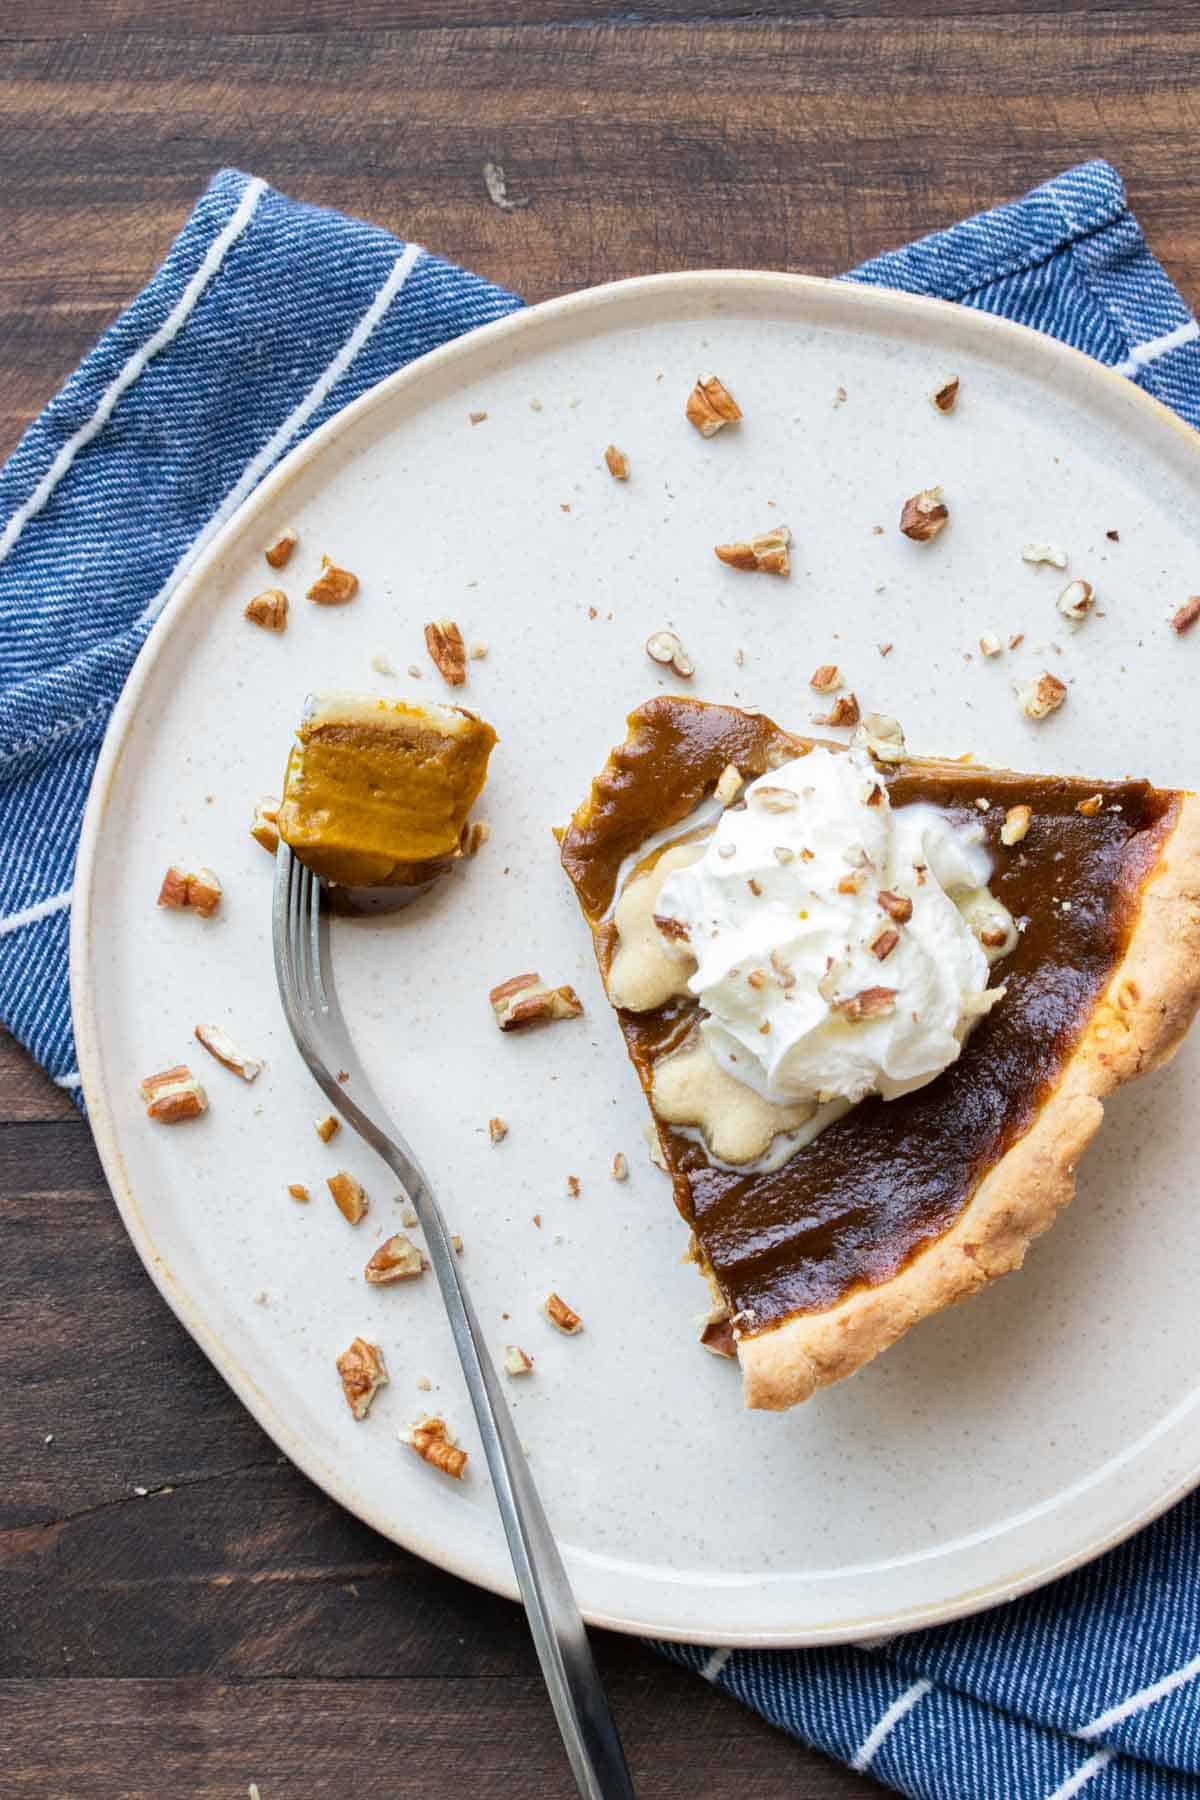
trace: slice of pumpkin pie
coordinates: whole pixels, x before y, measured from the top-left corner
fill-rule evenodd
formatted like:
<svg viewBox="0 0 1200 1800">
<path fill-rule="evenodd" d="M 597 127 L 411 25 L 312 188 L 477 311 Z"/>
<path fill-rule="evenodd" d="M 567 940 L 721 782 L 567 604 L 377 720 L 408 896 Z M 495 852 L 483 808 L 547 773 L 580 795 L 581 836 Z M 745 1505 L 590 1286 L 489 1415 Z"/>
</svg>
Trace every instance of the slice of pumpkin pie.
<svg viewBox="0 0 1200 1800">
<path fill-rule="evenodd" d="M 749 1406 L 783 1410 L 860 1368 L 918 1321 L 1013 1269 L 1073 1195 L 1076 1163 L 1101 1122 L 1105 1094 L 1170 1057 L 1200 1004 L 1200 797 L 1135 781 L 1097 782 L 910 757 L 891 721 L 869 720 L 850 749 L 791 735 L 764 716 L 669 696 L 639 707 L 562 838 L 562 860 L 592 932 L 603 978 L 656 1123 L 661 1155 L 715 1301 L 704 1341 L 739 1357 Z"/>
</svg>

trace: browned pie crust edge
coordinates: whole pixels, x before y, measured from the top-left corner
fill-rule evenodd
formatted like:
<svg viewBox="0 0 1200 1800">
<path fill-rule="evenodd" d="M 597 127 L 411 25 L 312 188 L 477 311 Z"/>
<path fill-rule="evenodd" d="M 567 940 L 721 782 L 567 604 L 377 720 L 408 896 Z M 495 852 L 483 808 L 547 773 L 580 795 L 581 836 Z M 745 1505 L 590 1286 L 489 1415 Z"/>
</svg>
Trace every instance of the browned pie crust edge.
<svg viewBox="0 0 1200 1800">
<path fill-rule="evenodd" d="M 1140 909 L 1126 951 L 1032 1126 L 986 1176 L 955 1224 L 886 1282 L 855 1290 L 825 1312 L 794 1315 L 769 1330 L 737 1340 L 745 1403 L 754 1409 L 783 1410 L 809 1398 L 818 1388 L 846 1378 L 890 1346 L 914 1324 L 1021 1266 L 1029 1243 L 1048 1228 L 1074 1195 L 1076 1164 L 1103 1120 L 1103 1098 L 1122 1084 L 1165 1063 L 1178 1048 L 1200 1004 L 1200 795 L 1186 794 L 1155 869 L 1143 888 Z"/>
</svg>

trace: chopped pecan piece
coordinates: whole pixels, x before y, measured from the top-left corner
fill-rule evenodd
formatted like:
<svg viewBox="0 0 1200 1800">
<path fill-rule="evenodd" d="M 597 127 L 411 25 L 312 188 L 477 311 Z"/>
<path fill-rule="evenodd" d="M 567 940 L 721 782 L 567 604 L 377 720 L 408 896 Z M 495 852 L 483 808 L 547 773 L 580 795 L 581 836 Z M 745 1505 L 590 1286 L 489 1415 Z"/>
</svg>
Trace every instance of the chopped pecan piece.
<svg viewBox="0 0 1200 1800">
<path fill-rule="evenodd" d="M 211 870 L 203 868 L 191 872 L 178 865 L 171 865 L 163 878 L 157 903 L 161 907 L 172 909 L 190 908 L 206 918 L 212 915 L 219 905 L 222 897 L 222 887 L 219 879 Z"/>
<path fill-rule="evenodd" d="M 315 603 L 327 606 L 344 604 L 353 598 L 358 588 L 358 579 L 353 573 L 334 564 L 328 556 L 322 556 L 322 573 L 307 591 L 307 597 Z"/>
<path fill-rule="evenodd" d="M 676 633 L 666 629 L 653 632 L 644 644 L 648 656 L 659 664 L 673 668 L 676 674 L 685 679 L 690 678 L 694 672 L 694 664 Z"/>
<path fill-rule="evenodd" d="M 315 1120 L 314 1125 L 316 1133 L 323 1143 L 329 1143 L 341 1128 L 341 1120 L 335 1115 L 331 1113 Z"/>
<path fill-rule="evenodd" d="M 579 1178 L 573 1174 L 568 1174 L 566 1181 L 566 1190 L 569 1197 L 575 1198 L 579 1198 L 581 1193 L 581 1184 Z"/>
<path fill-rule="evenodd" d="M 289 562 L 298 542 L 298 534 L 293 528 L 287 527 L 278 536 L 264 551 L 265 559 L 272 568 L 277 569 L 283 568 Z"/>
<path fill-rule="evenodd" d="M 819 692 L 830 692 L 841 685 L 841 673 L 838 665 L 826 664 L 818 667 L 809 678 L 809 686 Z"/>
<path fill-rule="evenodd" d="M 273 588 L 264 591 L 253 597 L 244 607 L 244 615 L 246 619 L 265 629 L 281 634 L 286 629 L 288 613 L 288 597 L 282 589 Z"/>
<path fill-rule="evenodd" d="M 311 1198 L 309 1189 L 305 1185 L 298 1183 L 290 1183 L 287 1189 L 290 1196 L 298 1202 L 307 1203 Z"/>
<path fill-rule="evenodd" d="M 265 797 L 256 803 L 250 828 L 250 834 L 260 846 L 273 855 L 278 851 L 279 840 L 278 825 L 279 800 L 269 797 Z"/>
<path fill-rule="evenodd" d="M 726 426 L 741 419 L 741 411 L 732 395 L 714 374 L 698 379 L 686 402 L 685 415 L 702 436 L 710 438 Z"/>
<path fill-rule="evenodd" d="M 870 753 L 878 762 L 897 763 L 905 761 L 906 753 L 904 733 L 898 721 L 893 717 L 876 713 L 867 713 L 856 730 L 852 741 L 854 745 L 866 747 Z"/>
<path fill-rule="evenodd" d="M 981 654 L 985 657 L 993 657 L 1001 653 L 1003 646 L 999 637 L 992 633 L 984 633 L 979 639 L 979 647 Z"/>
<path fill-rule="evenodd" d="M 376 1249 L 364 1268 L 366 1282 L 376 1285 L 385 1285 L 419 1276 L 427 1266 L 419 1247 L 402 1232 L 391 1235 Z"/>
<path fill-rule="evenodd" d="M 1076 623 L 1082 622 L 1094 606 L 1095 596 L 1093 585 L 1086 580 L 1076 579 L 1067 585 L 1058 596 L 1056 604 L 1061 614 L 1069 620 Z"/>
<path fill-rule="evenodd" d="M 714 546 L 714 553 L 723 563 L 740 570 L 750 572 L 763 572 L 785 577 L 790 571 L 789 547 L 792 535 L 788 527 L 782 525 L 751 539 Z"/>
<path fill-rule="evenodd" d="M 895 921 L 902 924 L 910 921 L 913 911 L 913 903 L 911 899 L 888 889 L 881 889 L 878 896 L 879 903 L 883 910 Z"/>
<path fill-rule="evenodd" d="M 727 807 L 736 799 L 743 785 L 743 777 L 735 765 L 731 763 L 724 768 L 718 780 L 714 791 L 715 797 L 723 807 Z"/>
<path fill-rule="evenodd" d="M 626 454 L 610 442 L 604 453 L 607 467 L 614 480 L 625 482 L 629 479 L 629 462 Z"/>
<path fill-rule="evenodd" d="M 444 1474 L 462 1481 L 469 1458 L 467 1453 L 458 1448 L 442 1418 L 425 1416 L 418 1420 L 409 1431 L 400 1434 L 400 1441 L 412 1448 L 421 1458 Z"/>
<path fill-rule="evenodd" d="M 849 727 L 858 725 L 860 721 L 860 708 L 856 697 L 852 692 L 837 697 L 828 713 L 821 715 L 814 715 L 814 723 L 822 726 L 839 727 Z"/>
<path fill-rule="evenodd" d="M 488 1120 L 488 1129 L 490 1140 L 493 1145 L 499 1144 L 507 1136 L 508 1127 L 504 1119 L 499 1116 L 494 1116 Z"/>
<path fill-rule="evenodd" d="M 427 624 L 424 629 L 425 642 L 429 654 L 447 684 L 453 687 L 461 686 L 466 680 L 466 649 L 461 630 L 453 620 L 441 619 Z"/>
<path fill-rule="evenodd" d="M 1027 834 L 1032 818 L 1032 808 L 1026 804 L 1019 804 L 1007 809 L 1004 822 L 1000 834 L 1001 843 L 1007 847 L 1011 847 L 1021 841 Z"/>
<path fill-rule="evenodd" d="M 870 951 L 878 960 L 883 961 L 893 952 L 899 942 L 899 931 L 893 926 L 882 927 L 871 942 L 869 946 Z"/>
<path fill-rule="evenodd" d="M 1101 811 L 1103 804 L 1103 797 L 1102 793 L 1097 793 L 1077 803 L 1075 810 L 1081 815 L 1088 818 L 1094 817 Z"/>
<path fill-rule="evenodd" d="M 525 1352 L 521 1347 L 514 1345 L 508 1345 L 505 1349 L 504 1365 L 506 1373 L 515 1378 L 532 1372 L 534 1359 Z"/>
<path fill-rule="evenodd" d="M 471 411 L 468 415 L 470 424 L 474 426 L 486 421 L 489 414 L 485 411 Z"/>
<path fill-rule="evenodd" d="M 358 1335 L 336 1359 L 336 1366 L 341 1379 L 344 1395 L 355 1420 L 361 1421 L 365 1419 L 378 1390 L 389 1382 L 381 1348 Z"/>
<path fill-rule="evenodd" d="M 1026 684 L 1019 692 L 1018 699 L 1021 710 L 1030 720 L 1041 720 L 1062 706 L 1067 696 L 1067 689 L 1064 683 L 1048 671 L 1044 671 L 1040 676 Z"/>
<path fill-rule="evenodd" d="M 139 1090 L 149 1117 L 163 1124 L 172 1124 L 201 1115 L 207 1109 L 207 1099 L 204 1089 L 185 1065 L 179 1065 L 142 1079 Z"/>
<path fill-rule="evenodd" d="M 948 523 L 949 513 L 942 497 L 943 490 L 940 486 L 920 491 L 904 502 L 898 527 L 902 533 L 913 541 L 926 542 L 938 536 Z"/>
<path fill-rule="evenodd" d="M 1181 635 L 1190 630 L 1200 616 L 1200 595 L 1191 595 L 1177 610 L 1172 617 L 1171 624 L 1174 631 Z"/>
<path fill-rule="evenodd" d="M 798 804 L 798 795 L 793 789 L 764 784 L 759 782 L 751 789 L 748 797 L 759 810 L 772 814 L 780 814 L 795 810 Z"/>
<path fill-rule="evenodd" d="M 541 1023 L 578 1017 L 583 1011 L 583 1006 L 573 988 L 568 985 L 549 987 L 543 984 L 539 973 L 533 972 L 514 977 L 492 989 L 489 996 L 498 1026 L 503 1031 L 511 1031 Z"/>
<path fill-rule="evenodd" d="M 1049 543 L 1031 542 L 1024 545 L 1021 552 L 1022 560 L 1033 565 L 1045 564 L 1065 570 L 1068 560 L 1067 552 L 1060 547 Z"/>
<path fill-rule="evenodd" d="M 250 1058 L 238 1050 L 224 1030 L 220 1026 L 199 1024 L 194 1029 L 195 1037 L 217 1061 L 249 1082 L 253 1082 L 261 1072 L 264 1065 L 262 1061 Z"/>
<path fill-rule="evenodd" d="M 627 1157 L 623 1152 L 619 1151 L 614 1154 L 611 1165 L 611 1174 L 613 1179 L 619 1182 L 627 1182 L 629 1175 L 629 1166 Z"/>
<path fill-rule="evenodd" d="M 352 1225 L 357 1225 L 367 1213 L 369 1205 L 368 1198 L 362 1184 L 344 1170 L 328 1178 L 327 1184 L 336 1205 L 344 1218 Z"/>
<path fill-rule="evenodd" d="M 930 400 L 936 410 L 944 414 L 951 412 L 954 408 L 959 394 L 960 378 L 955 375 L 950 377 L 931 393 Z"/>
<path fill-rule="evenodd" d="M 896 990 L 880 986 L 874 986 L 861 991 L 855 995 L 833 1001 L 833 1009 L 850 1022 L 858 1022 L 892 1015 L 895 1009 Z"/>
<path fill-rule="evenodd" d="M 578 1333 L 582 1328 L 582 1318 L 555 1292 L 551 1292 L 545 1302 L 543 1308 L 546 1318 L 564 1334 L 571 1335 Z"/>
</svg>

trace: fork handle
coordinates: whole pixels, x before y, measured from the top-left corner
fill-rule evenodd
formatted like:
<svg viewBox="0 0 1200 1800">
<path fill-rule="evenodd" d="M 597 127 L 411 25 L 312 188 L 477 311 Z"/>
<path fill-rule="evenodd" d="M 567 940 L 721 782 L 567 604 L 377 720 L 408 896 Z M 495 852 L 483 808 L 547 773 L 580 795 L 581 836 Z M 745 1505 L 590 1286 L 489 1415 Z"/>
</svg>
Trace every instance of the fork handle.
<svg viewBox="0 0 1200 1800">
<path fill-rule="evenodd" d="M 471 1399 L 531 1633 L 578 1790 L 588 1800 L 634 1800 L 634 1791 L 619 1737 L 594 1660 L 578 1605 L 518 1438 L 470 1297 L 461 1279 L 458 1261 L 438 1202 L 417 1169 L 390 1144 L 383 1156 L 402 1184 L 421 1221 Z"/>
</svg>

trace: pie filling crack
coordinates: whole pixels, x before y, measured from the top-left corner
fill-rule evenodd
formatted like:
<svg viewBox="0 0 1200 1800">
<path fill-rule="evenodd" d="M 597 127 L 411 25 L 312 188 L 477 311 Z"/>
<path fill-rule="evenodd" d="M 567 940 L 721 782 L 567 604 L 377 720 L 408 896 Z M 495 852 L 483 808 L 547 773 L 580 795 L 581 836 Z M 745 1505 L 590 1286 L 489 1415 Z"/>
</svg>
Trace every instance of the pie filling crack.
<svg viewBox="0 0 1200 1800">
<path fill-rule="evenodd" d="M 1111 782 L 998 770 L 898 753 L 893 743 L 868 766 L 894 821 L 913 805 L 934 810 L 961 843 L 986 858 L 991 951 L 947 1066 L 914 1084 L 882 1082 L 885 1091 L 781 1105 L 755 1064 L 697 997 L 696 956 L 678 919 L 655 920 L 634 887 L 669 856 L 668 872 L 696 865 L 722 814 L 718 786 L 731 766 L 746 784 L 836 746 L 791 734 L 760 713 L 663 695 L 638 708 L 562 837 L 561 858 L 592 934 L 602 976 L 655 1121 L 662 1158 L 714 1301 L 703 1340 L 737 1351 L 748 1406 L 784 1410 L 859 1369 L 921 1320 L 1020 1266 L 1029 1244 L 1073 1197 L 1077 1161 L 1101 1123 L 1105 1095 L 1170 1058 L 1200 1005 L 1200 796 L 1131 780 Z M 920 918 L 895 883 L 874 896 L 882 913 L 870 942 L 874 985 L 855 984 L 830 956 L 819 988 L 846 1054 L 909 998 L 903 986 L 903 939 Z M 628 933 L 656 931 L 663 950 L 649 980 L 629 985 L 618 911 Z M 767 1044 L 772 1019 L 787 1018 L 789 966 L 776 951 L 744 976 L 752 989 L 774 980 L 776 1010 L 755 1027 Z M 852 845 L 838 893 L 853 896 L 872 876 L 870 854 Z M 767 784 L 732 803 L 775 814 L 790 803 Z M 781 842 L 774 855 L 794 872 L 811 852 Z"/>
</svg>

